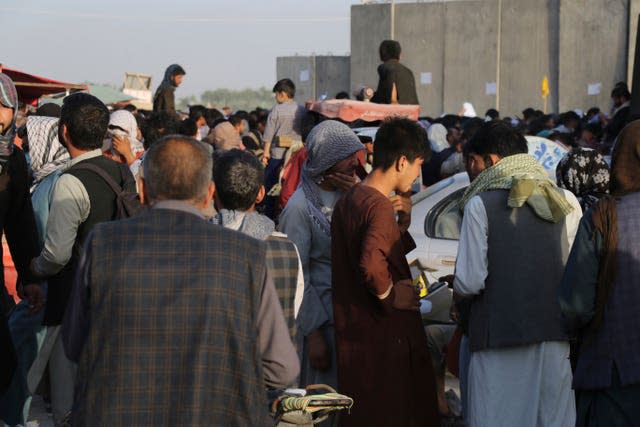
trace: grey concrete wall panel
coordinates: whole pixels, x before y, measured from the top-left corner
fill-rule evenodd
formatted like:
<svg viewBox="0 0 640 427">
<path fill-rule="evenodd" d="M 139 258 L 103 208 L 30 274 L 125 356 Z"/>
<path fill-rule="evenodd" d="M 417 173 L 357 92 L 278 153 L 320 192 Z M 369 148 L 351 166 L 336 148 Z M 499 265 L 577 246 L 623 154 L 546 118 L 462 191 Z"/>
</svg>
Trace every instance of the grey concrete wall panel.
<svg viewBox="0 0 640 427">
<path fill-rule="evenodd" d="M 412 70 L 416 79 L 416 88 L 421 107 L 421 115 L 434 115 L 439 116 L 443 110 L 444 72 L 445 8 L 444 3 L 397 3 L 395 7 L 395 28 L 396 38 L 402 46 L 402 56 L 401 61 Z M 421 73 L 431 73 L 431 84 L 421 84 Z"/>
<path fill-rule="evenodd" d="M 638 16 L 640 13 L 640 0 L 629 0 L 629 16 L 628 49 L 628 58 L 627 81 L 630 89 L 633 90 L 632 85 L 632 81 L 635 51 L 638 22 Z"/>
<path fill-rule="evenodd" d="M 350 58 L 346 56 L 291 56 L 276 58 L 277 79 L 290 78 L 296 86 L 296 92 L 295 101 L 301 104 L 310 99 L 316 99 L 326 92 L 331 99 L 337 92 L 349 89 L 349 80 Z"/>
<path fill-rule="evenodd" d="M 363 85 L 368 85 L 376 88 L 378 80 L 377 69 L 380 62 L 378 50 L 380 42 L 391 37 L 391 4 L 369 4 L 367 5 L 352 5 L 351 10 L 351 48 L 350 52 L 351 60 L 350 72 L 351 76 L 350 93 Z"/>
<path fill-rule="evenodd" d="M 295 98 L 296 102 L 301 103 L 313 96 L 313 85 L 314 73 L 312 61 L 312 57 L 306 56 L 292 56 L 288 57 L 278 57 L 276 60 L 276 72 L 277 80 L 288 78 L 292 80 L 296 87 L 296 94 Z M 305 82 L 301 80 L 301 73 L 306 71 L 308 74 L 308 78 Z"/>
<path fill-rule="evenodd" d="M 486 95 L 486 84 L 496 82 L 497 58 L 497 45 L 498 33 L 496 23 L 498 11 L 498 0 L 486 0 L 482 1 L 469 1 L 451 2 L 445 4 L 444 74 L 444 111 L 456 113 L 461 109 L 463 102 L 472 102 L 477 114 L 482 115 L 488 108 L 496 108 L 496 95 Z"/>
<path fill-rule="evenodd" d="M 543 3 L 529 0 L 505 0 L 502 6 L 502 29 L 500 63 L 499 110 L 503 110 L 505 114 L 519 114 L 523 109 L 529 107 L 543 109 L 544 102 L 541 96 L 541 83 L 545 75 L 549 77 L 550 89 L 547 111 L 557 111 L 558 66 L 557 61 L 558 56 L 559 10 L 558 0 L 549 0 Z"/>
<path fill-rule="evenodd" d="M 610 92 L 616 82 L 627 80 L 627 43 L 629 18 L 627 13 L 629 0 L 561 0 L 560 9 L 560 32 L 559 69 L 560 77 L 559 94 L 559 112 L 577 108 L 587 109 L 593 106 L 607 108 L 610 103 Z M 592 93 L 597 92 L 594 87 L 599 84 L 599 94 L 588 95 L 589 85 L 592 85 Z"/>
<path fill-rule="evenodd" d="M 339 91 L 345 91 L 351 94 L 350 87 L 350 57 L 346 56 L 316 56 L 316 98 L 326 93 L 329 98 L 333 98 Z"/>
</svg>

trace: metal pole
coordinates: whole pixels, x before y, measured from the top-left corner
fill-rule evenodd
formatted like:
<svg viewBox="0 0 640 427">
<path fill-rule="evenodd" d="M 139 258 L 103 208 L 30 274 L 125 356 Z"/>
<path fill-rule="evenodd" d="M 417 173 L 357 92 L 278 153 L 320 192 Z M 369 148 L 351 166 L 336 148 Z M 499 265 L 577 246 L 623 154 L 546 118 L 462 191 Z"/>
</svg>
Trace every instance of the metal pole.
<svg viewBox="0 0 640 427">
<path fill-rule="evenodd" d="M 390 21 L 391 19 L 390 26 L 390 35 L 391 40 L 395 40 L 395 2 L 392 0 L 391 3 L 391 16 Z"/>
<path fill-rule="evenodd" d="M 640 15 L 638 15 L 638 26 L 636 36 L 636 42 L 634 58 L 634 62 L 631 86 L 631 103 L 630 108 L 629 121 L 640 118 L 640 42 Z"/>
<path fill-rule="evenodd" d="M 496 110 L 500 111 L 500 92 L 501 70 L 501 48 L 502 26 L 502 0 L 498 0 L 497 32 L 497 41 L 496 64 L 496 93 L 495 106 Z"/>
</svg>

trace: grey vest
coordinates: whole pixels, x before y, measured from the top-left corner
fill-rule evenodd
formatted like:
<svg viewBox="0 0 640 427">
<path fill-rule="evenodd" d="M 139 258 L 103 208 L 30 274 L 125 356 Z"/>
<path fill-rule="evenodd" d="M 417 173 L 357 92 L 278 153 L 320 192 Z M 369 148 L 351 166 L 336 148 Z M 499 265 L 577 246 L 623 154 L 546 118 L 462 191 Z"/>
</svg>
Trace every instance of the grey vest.
<svg viewBox="0 0 640 427">
<path fill-rule="evenodd" d="M 508 190 L 498 190 L 480 193 L 488 217 L 488 275 L 485 282 L 485 290 L 472 301 L 469 325 L 470 346 L 472 351 L 527 345 L 547 341 L 563 341 L 567 339 L 557 295 L 558 290 L 569 251 L 564 220 L 554 224 L 538 217 L 528 205 L 514 209 L 507 206 Z"/>
<path fill-rule="evenodd" d="M 579 358 L 574 377 L 574 385 L 575 389 L 591 390 L 611 387 L 614 363 L 619 375 L 619 382 L 621 386 L 640 384 L 640 324 L 638 313 L 640 302 L 640 192 L 621 197 L 616 203 L 618 233 L 617 240 L 617 275 L 605 310 L 602 324 L 595 337 L 591 336 L 584 337 L 579 354 Z"/>
</svg>

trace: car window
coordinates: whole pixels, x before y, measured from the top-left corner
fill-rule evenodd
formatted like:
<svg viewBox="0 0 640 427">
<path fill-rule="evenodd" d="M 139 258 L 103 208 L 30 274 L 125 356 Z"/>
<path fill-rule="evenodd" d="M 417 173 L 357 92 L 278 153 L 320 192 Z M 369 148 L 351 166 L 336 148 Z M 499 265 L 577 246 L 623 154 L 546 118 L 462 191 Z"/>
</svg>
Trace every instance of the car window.
<svg viewBox="0 0 640 427">
<path fill-rule="evenodd" d="M 442 239 L 455 240 L 459 239 L 462 216 L 462 212 L 458 204 L 467 188 L 465 187 L 454 192 L 443 199 L 430 210 L 425 219 L 425 233 L 428 237 Z"/>
</svg>

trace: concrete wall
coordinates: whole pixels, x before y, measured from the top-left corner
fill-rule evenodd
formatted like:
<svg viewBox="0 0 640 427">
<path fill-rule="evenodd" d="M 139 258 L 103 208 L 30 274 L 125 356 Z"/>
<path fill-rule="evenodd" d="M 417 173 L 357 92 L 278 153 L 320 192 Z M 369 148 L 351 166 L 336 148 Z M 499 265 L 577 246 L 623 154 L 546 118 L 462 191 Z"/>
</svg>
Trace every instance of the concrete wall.
<svg viewBox="0 0 640 427">
<path fill-rule="evenodd" d="M 376 87 L 378 81 L 377 68 L 380 63 L 378 49 L 380 42 L 391 37 L 391 4 L 372 4 L 370 5 L 352 5 L 351 10 L 351 47 L 350 51 L 351 61 L 351 86 L 351 92 L 364 85 Z"/>
<path fill-rule="evenodd" d="M 409 3 L 354 5 L 351 10 L 351 91 L 363 84 L 377 86 L 378 46 L 383 39 L 394 38 L 401 43 L 403 50 L 402 62 L 414 71 L 422 115 L 439 115 L 444 112 L 458 113 L 464 100 L 473 103 L 478 114 L 482 114 L 489 108 L 496 108 L 504 115 L 519 115 L 526 106 L 543 109 L 545 105 L 541 95 L 541 82 L 546 75 L 549 79 L 550 93 L 546 108 L 550 113 L 576 108 L 586 109 L 594 105 L 606 109 L 609 104 L 608 96 L 614 83 L 625 79 L 632 69 L 627 56 L 633 57 L 634 45 L 628 40 L 635 41 L 635 28 L 640 7 L 640 0 L 547 0 L 541 1 L 519 0 L 462 0 L 431 3 Z M 600 95 L 587 95 L 588 84 L 601 83 Z M 431 73 L 431 84 L 422 83 L 421 73 Z M 496 82 L 496 94 L 487 94 L 487 84 Z"/>
<path fill-rule="evenodd" d="M 605 2 L 598 0 L 562 0 L 560 8 L 560 27 L 567 30 L 560 32 L 560 48 L 559 111 L 575 108 L 587 109 L 595 105 L 607 111 L 610 104 L 610 93 L 616 82 L 627 81 L 628 47 L 628 38 L 635 41 L 635 33 L 629 33 L 628 0 L 609 0 Z M 588 95 L 589 84 L 593 90 L 599 84 L 599 94 Z"/>
<path fill-rule="evenodd" d="M 350 93 L 350 56 L 316 56 L 316 97 L 317 98 L 325 94 L 332 99 L 338 92 L 345 91 Z"/>
<path fill-rule="evenodd" d="M 296 102 L 303 104 L 306 100 L 315 99 L 326 93 L 329 98 L 333 98 L 337 92 L 349 90 L 350 60 L 348 56 L 293 56 L 289 57 L 277 57 L 276 62 L 276 73 L 277 79 L 290 78 L 296 86 Z"/>
<path fill-rule="evenodd" d="M 550 85 L 547 111 L 557 111 L 557 56 L 558 16 L 559 0 L 549 0 L 532 2 L 531 0 L 507 0 L 503 2 L 501 17 L 502 32 L 501 41 L 499 88 L 499 111 L 504 114 L 520 115 L 522 110 L 529 107 L 543 110 L 544 104 L 541 95 L 541 86 L 544 76 L 548 76 Z"/>
<path fill-rule="evenodd" d="M 395 39 L 399 41 L 402 48 L 401 61 L 412 70 L 416 79 L 416 87 L 422 114 L 435 114 L 443 110 L 444 70 L 445 6 L 441 3 L 432 4 L 427 7 L 420 3 L 395 4 Z M 421 73 L 431 73 L 431 84 L 421 84 Z"/>
<path fill-rule="evenodd" d="M 492 24 L 496 19 L 498 11 L 497 1 L 465 1 L 445 3 L 444 76 L 444 107 L 442 111 L 455 113 L 459 112 L 464 102 L 471 102 L 480 116 L 489 108 L 496 108 L 496 95 L 487 95 L 486 88 L 487 83 L 496 82 L 497 58 L 497 26 Z M 473 15 L 473 19 L 468 18 Z"/>
</svg>

